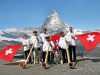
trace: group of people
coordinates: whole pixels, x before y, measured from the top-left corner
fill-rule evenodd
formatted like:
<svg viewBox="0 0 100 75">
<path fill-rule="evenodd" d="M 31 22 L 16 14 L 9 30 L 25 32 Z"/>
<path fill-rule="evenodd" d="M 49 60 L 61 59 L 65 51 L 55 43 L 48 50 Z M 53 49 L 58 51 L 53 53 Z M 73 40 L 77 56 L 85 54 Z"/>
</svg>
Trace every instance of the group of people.
<svg viewBox="0 0 100 75">
<path fill-rule="evenodd" d="M 29 63 L 33 63 L 31 62 L 35 63 L 33 64 L 45 62 L 45 59 L 47 51 L 48 51 L 48 61 L 47 59 L 48 63 L 52 64 L 57 62 L 54 61 L 55 56 L 58 61 L 59 58 L 59 61 L 58 62 L 62 64 L 68 62 L 67 60 L 68 60 L 67 56 L 66 47 L 68 48 L 71 62 L 76 62 L 76 46 L 75 39 L 76 41 L 75 34 L 73 31 L 73 28 L 71 27 L 69 27 L 69 31 L 66 35 L 63 31 L 59 33 L 61 37 L 60 38 L 57 44 L 59 44 L 56 46 L 58 46 L 56 51 L 54 54 L 53 49 L 55 47 L 54 42 L 50 40 L 50 35 L 46 33 L 47 29 L 45 27 L 42 31 L 42 33 L 38 34 L 38 33 L 37 31 L 33 31 L 33 34 L 29 39 L 26 33 L 24 36 L 22 42 L 25 56 L 25 60 L 26 59 L 29 53 L 32 46 L 33 46 L 33 49 L 31 55 L 29 59 Z"/>
</svg>

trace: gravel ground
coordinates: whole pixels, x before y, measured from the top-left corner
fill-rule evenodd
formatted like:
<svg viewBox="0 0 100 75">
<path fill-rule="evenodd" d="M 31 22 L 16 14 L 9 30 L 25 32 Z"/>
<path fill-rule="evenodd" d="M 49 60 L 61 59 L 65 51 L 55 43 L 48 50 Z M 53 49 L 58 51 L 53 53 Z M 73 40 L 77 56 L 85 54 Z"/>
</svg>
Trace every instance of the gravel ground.
<svg viewBox="0 0 100 75">
<path fill-rule="evenodd" d="M 0 60 L 0 75 L 100 75 L 100 58 L 81 58 L 83 59 L 78 58 L 78 62 L 76 64 L 74 69 L 72 69 L 68 68 L 68 65 L 66 64 L 61 64 L 49 65 L 49 68 L 45 70 L 46 69 L 44 69 L 38 64 L 33 65 L 35 64 L 28 64 L 26 69 L 23 69 L 18 66 L 18 63 L 14 62 L 17 60 L 15 60 L 11 63 L 10 63 Z"/>
</svg>

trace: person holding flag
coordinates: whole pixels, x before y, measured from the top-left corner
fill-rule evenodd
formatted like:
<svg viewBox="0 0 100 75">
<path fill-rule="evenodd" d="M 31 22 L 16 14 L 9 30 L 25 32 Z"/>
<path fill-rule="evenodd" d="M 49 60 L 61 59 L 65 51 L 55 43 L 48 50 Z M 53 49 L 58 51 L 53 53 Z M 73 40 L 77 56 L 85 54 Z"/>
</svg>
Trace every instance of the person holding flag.
<svg viewBox="0 0 100 75">
<path fill-rule="evenodd" d="M 24 54 L 25 58 L 26 59 L 30 51 L 30 40 L 28 39 L 28 35 L 26 34 L 24 34 L 23 39 L 21 41 L 23 46 L 24 52 L 25 56 Z M 31 56 L 29 59 L 29 63 L 32 63 Z"/>
<path fill-rule="evenodd" d="M 56 60 L 59 65 L 61 58 L 61 52 L 58 46 L 60 37 L 60 34 L 55 34 L 50 36 L 50 40 L 53 41 L 55 47 L 53 49 L 53 53 L 55 57 L 56 55 Z M 55 62 L 54 63 L 55 65 Z"/>
<path fill-rule="evenodd" d="M 23 38 L 19 38 L 18 41 L 22 44 L 9 45 L 8 45 L 3 49 L 0 51 L 0 59 L 7 60 L 5 61 L 12 62 L 13 59 L 15 54 L 16 54 L 19 49 L 20 51 L 20 48 L 23 48 L 24 49 L 24 53 L 25 59 L 26 59 L 29 53 L 30 49 L 30 42 L 28 38 L 28 35 L 26 34 L 24 34 Z M 31 58 L 29 58 L 29 62 L 32 63 Z"/>
<path fill-rule="evenodd" d="M 65 37 L 66 37 L 69 47 L 69 51 L 71 63 L 72 61 L 73 58 L 73 62 L 76 62 L 76 41 L 75 43 L 76 39 L 75 34 L 72 27 L 69 27 L 69 30 Z"/>
<path fill-rule="evenodd" d="M 16 44 L 14 45 L 8 45 L 3 48 L 0 52 L 0 59 L 5 60 L 9 62 L 12 62 L 15 54 L 16 54 L 18 50 L 20 50 L 21 47 L 22 49 L 22 44 Z"/>
</svg>

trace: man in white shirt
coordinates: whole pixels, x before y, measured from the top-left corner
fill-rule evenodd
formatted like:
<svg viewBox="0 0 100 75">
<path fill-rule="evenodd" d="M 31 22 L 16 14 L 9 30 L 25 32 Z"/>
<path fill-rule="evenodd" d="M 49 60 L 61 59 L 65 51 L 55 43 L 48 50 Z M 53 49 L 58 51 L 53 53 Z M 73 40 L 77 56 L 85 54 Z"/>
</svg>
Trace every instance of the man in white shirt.
<svg viewBox="0 0 100 75">
<path fill-rule="evenodd" d="M 59 43 L 59 48 L 61 52 L 62 57 L 61 60 L 61 64 L 68 62 L 66 61 L 67 57 L 66 51 L 66 47 L 68 47 L 67 42 L 65 37 L 64 32 L 60 32 L 61 38 L 60 36 Z"/>
<path fill-rule="evenodd" d="M 42 33 L 38 36 L 40 36 L 40 40 L 42 44 L 45 42 L 45 37 L 50 35 L 48 34 L 47 33 L 47 29 L 45 28 L 43 28 Z"/>
<path fill-rule="evenodd" d="M 39 33 L 37 31 L 33 31 L 33 35 L 30 39 L 31 44 L 34 45 L 33 51 L 34 59 L 34 65 L 36 63 L 40 63 L 40 47 L 39 38 L 37 33 Z"/>
<path fill-rule="evenodd" d="M 46 40 L 45 37 L 49 36 L 49 34 L 47 34 L 47 29 L 45 28 L 44 27 L 41 31 L 40 36 L 39 34 L 40 42 L 40 46 L 41 52 L 40 56 L 42 58 L 40 58 L 42 62 L 43 60 L 43 45 Z"/>
<path fill-rule="evenodd" d="M 21 40 L 24 50 L 25 55 L 25 59 L 26 59 L 30 51 L 30 42 L 26 33 L 23 37 L 23 39 Z M 31 60 L 31 56 L 29 59 L 30 64 L 32 61 Z"/>
<path fill-rule="evenodd" d="M 54 45 L 53 41 L 50 41 L 50 37 L 48 36 L 44 38 L 46 39 L 46 40 L 43 45 L 43 63 L 45 60 L 46 52 L 48 49 L 48 62 L 53 63 L 53 51 L 52 51 L 54 47 Z"/>
<path fill-rule="evenodd" d="M 69 48 L 70 58 L 71 62 L 73 58 L 73 62 L 76 62 L 76 44 L 75 40 L 76 42 L 75 33 L 73 32 L 73 28 L 71 27 L 69 27 L 69 31 L 66 36 L 67 42 L 68 40 Z M 72 56 L 73 56 L 73 57 L 72 58 Z"/>
</svg>

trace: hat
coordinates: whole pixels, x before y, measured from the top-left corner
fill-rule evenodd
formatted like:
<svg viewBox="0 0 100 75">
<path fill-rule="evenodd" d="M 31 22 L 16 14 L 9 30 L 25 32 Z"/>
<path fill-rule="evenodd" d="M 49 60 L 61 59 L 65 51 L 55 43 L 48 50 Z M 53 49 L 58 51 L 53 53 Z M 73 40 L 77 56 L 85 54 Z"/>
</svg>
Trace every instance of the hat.
<svg viewBox="0 0 100 75">
<path fill-rule="evenodd" d="M 37 31 L 33 31 L 33 33 L 37 33 Z"/>
<path fill-rule="evenodd" d="M 45 39 L 49 39 L 50 37 L 51 36 L 46 36 Z"/>
</svg>

